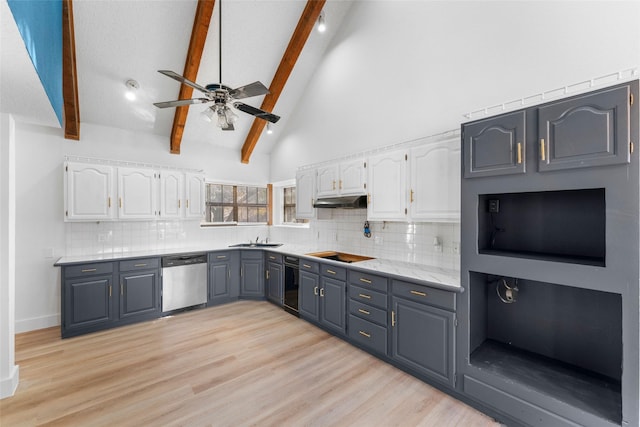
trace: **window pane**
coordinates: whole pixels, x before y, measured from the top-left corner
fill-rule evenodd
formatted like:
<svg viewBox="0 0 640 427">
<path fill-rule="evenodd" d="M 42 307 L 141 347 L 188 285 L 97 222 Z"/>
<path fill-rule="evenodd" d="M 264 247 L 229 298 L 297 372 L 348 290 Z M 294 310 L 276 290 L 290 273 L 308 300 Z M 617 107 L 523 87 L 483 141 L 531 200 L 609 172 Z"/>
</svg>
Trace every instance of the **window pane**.
<svg viewBox="0 0 640 427">
<path fill-rule="evenodd" d="M 209 184 L 207 185 L 208 189 L 208 194 L 207 201 L 209 202 L 213 202 L 218 203 L 222 202 L 222 186 L 218 184 Z"/>
<path fill-rule="evenodd" d="M 237 203 L 240 204 L 246 204 L 247 196 L 247 187 L 245 186 L 238 186 L 237 189 Z"/>
<path fill-rule="evenodd" d="M 257 188 L 258 194 L 258 199 L 257 203 L 260 204 L 267 204 L 267 189 L 265 188 Z"/>
<path fill-rule="evenodd" d="M 209 220 L 211 222 L 222 222 L 223 220 L 223 209 L 220 207 L 216 206 L 212 206 L 210 207 Z"/>
<path fill-rule="evenodd" d="M 224 222 L 231 222 L 235 221 L 234 216 L 234 207 L 224 207 Z"/>
<path fill-rule="evenodd" d="M 233 197 L 233 187 L 235 186 L 229 185 L 224 185 L 223 188 L 222 202 L 226 204 L 228 203 L 230 204 L 234 202 Z"/>
<path fill-rule="evenodd" d="M 268 218 L 267 217 L 267 208 L 265 207 L 259 207 L 258 210 L 258 222 L 267 222 Z"/>
<path fill-rule="evenodd" d="M 247 199 L 246 203 L 250 204 L 254 204 L 258 203 L 257 198 L 258 200 L 257 193 L 257 188 L 255 187 L 247 187 Z"/>
<path fill-rule="evenodd" d="M 257 222 L 257 207 L 248 207 L 247 210 L 247 222 Z"/>
<path fill-rule="evenodd" d="M 291 204 L 291 189 L 289 188 L 284 188 L 284 203 L 287 204 Z"/>
<path fill-rule="evenodd" d="M 247 208 L 245 207 L 238 207 L 238 222 L 246 222 L 248 221 L 247 212 Z"/>
</svg>

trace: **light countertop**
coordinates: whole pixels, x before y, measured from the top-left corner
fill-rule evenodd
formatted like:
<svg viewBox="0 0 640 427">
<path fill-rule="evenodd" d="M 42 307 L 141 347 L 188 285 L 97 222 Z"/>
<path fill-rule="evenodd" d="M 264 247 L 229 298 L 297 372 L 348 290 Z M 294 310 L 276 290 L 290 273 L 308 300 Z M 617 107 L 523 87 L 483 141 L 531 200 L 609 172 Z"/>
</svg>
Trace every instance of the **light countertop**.
<svg viewBox="0 0 640 427">
<path fill-rule="evenodd" d="M 382 274 L 400 280 L 406 280 L 451 291 L 461 292 L 459 271 L 432 266 L 379 258 L 346 264 L 341 262 L 314 257 L 305 254 L 332 249 L 324 247 L 320 248 L 309 246 L 290 244 L 284 244 L 278 247 L 269 247 L 241 248 L 210 244 L 205 246 L 198 246 L 179 248 L 154 249 L 139 251 L 77 256 L 62 257 L 53 265 L 60 266 L 93 262 L 115 261 L 133 258 L 152 257 L 180 254 L 226 250 L 265 250 L 331 264 L 374 274 Z"/>
</svg>

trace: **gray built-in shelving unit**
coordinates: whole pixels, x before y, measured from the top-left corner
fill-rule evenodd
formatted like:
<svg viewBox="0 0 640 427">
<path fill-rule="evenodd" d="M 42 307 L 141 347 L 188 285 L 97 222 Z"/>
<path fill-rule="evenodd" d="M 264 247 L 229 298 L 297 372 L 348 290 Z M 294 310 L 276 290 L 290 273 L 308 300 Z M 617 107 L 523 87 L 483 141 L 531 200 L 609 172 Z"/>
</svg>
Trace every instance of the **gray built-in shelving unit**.
<svg viewBox="0 0 640 427">
<path fill-rule="evenodd" d="M 462 125 L 462 146 L 461 284 L 465 291 L 458 298 L 457 372 L 462 382 L 462 392 L 473 401 L 502 415 L 508 423 L 537 426 L 639 426 L 639 324 L 640 198 L 638 81 L 634 81 Z"/>
</svg>

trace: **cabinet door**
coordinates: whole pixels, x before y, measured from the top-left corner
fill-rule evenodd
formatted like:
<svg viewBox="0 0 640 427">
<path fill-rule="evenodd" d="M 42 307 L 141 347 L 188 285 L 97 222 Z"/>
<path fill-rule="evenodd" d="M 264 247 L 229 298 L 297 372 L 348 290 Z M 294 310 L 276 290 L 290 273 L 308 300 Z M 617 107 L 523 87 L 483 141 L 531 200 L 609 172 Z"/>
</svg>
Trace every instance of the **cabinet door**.
<svg viewBox="0 0 640 427">
<path fill-rule="evenodd" d="M 97 276 L 68 280 L 65 281 L 65 305 L 63 313 L 64 317 L 63 336 L 67 336 L 64 331 L 79 329 L 96 330 L 101 328 L 102 326 L 106 327 L 113 321 L 112 308 L 112 275 L 106 276 Z"/>
<path fill-rule="evenodd" d="M 167 171 L 159 172 L 160 180 L 160 199 L 159 216 L 163 218 L 181 218 L 184 214 L 184 174 L 179 172 Z"/>
<path fill-rule="evenodd" d="M 321 324 L 327 327 L 343 334 L 346 332 L 346 283 L 342 281 L 337 280 L 326 277 L 322 277 L 320 291 L 320 308 L 321 312 L 320 319 Z"/>
<path fill-rule="evenodd" d="M 412 369 L 449 385 L 453 387 L 454 373 L 454 313 L 399 298 L 392 297 L 392 357 L 399 362 Z"/>
<path fill-rule="evenodd" d="M 299 313 L 304 317 L 314 320 L 318 320 L 318 316 L 319 312 L 318 308 L 319 300 L 319 275 L 300 270 L 299 279 Z"/>
<path fill-rule="evenodd" d="M 137 317 L 145 315 L 154 316 L 159 312 L 160 307 L 158 271 L 139 271 L 120 275 L 120 319 L 124 318 Z"/>
<path fill-rule="evenodd" d="M 280 264 L 269 261 L 267 269 L 267 298 L 271 301 L 280 306 L 284 305 L 283 304 L 283 266 Z"/>
<path fill-rule="evenodd" d="M 154 219 L 157 213 L 156 204 L 156 175 L 154 171 L 149 169 L 141 169 L 118 167 L 118 206 L 119 210 L 118 217 L 121 219 Z"/>
<path fill-rule="evenodd" d="M 368 184 L 369 192 L 367 212 L 367 216 L 369 220 L 403 220 L 407 218 L 406 165 L 408 156 L 404 150 L 401 150 L 370 157 L 368 171 Z"/>
<path fill-rule="evenodd" d="M 567 169 L 630 163 L 629 143 L 630 139 L 629 114 L 630 106 L 630 86 L 625 85 L 562 101 L 551 103 L 538 109 L 539 161 L 539 172 Z"/>
<path fill-rule="evenodd" d="M 264 297 L 264 273 L 263 262 L 262 260 L 246 259 L 241 259 L 241 277 L 240 296 L 247 297 Z"/>
<path fill-rule="evenodd" d="M 185 217 L 195 219 L 204 219 L 205 194 L 204 196 L 205 186 L 204 177 L 199 174 L 192 174 L 188 173 L 186 176 L 186 189 L 185 212 Z"/>
<path fill-rule="evenodd" d="M 114 212 L 115 197 L 113 193 L 113 168 L 109 166 L 67 162 L 64 167 L 65 171 L 65 220 L 77 220 L 81 221 L 104 220 L 113 219 Z"/>
<path fill-rule="evenodd" d="M 459 139 L 432 143 L 411 149 L 410 154 L 410 175 L 411 187 L 409 192 L 410 196 L 410 215 L 412 220 L 445 221 L 459 221 L 460 217 L 460 144 Z"/>
<path fill-rule="evenodd" d="M 209 284 L 209 305 L 214 305 L 230 301 L 231 299 L 231 276 L 230 263 L 226 261 L 224 262 L 213 263 L 209 265 L 209 278 L 208 276 Z"/>
<path fill-rule="evenodd" d="M 361 159 L 354 161 L 341 163 L 340 166 L 338 187 L 341 195 L 361 195 L 366 194 L 366 174 L 365 161 Z"/>
<path fill-rule="evenodd" d="M 339 193 L 339 188 L 338 175 L 339 173 L 338 164 L 330 166 L 320 167 L 317 170 L 317 197 L 321 197 L 334 196 Z"/>
<path fill-rule="evenodd" d="M 300 171 L 296 174 L 296 218 L 303 219 L 311 219 L 315 218 L 315 208 L 313 207 L 313 203 L 315 196 L 315 177 L 316 169 Z"/>
<path fill-rule="evenodd" d="M 525 110 L 514 112 L 478 121 L 463 125 L 462 133 L 463 143 L 464 178 L 468 178 L 525 173 L 525 154 L 526 143 Z"/>
</svg>

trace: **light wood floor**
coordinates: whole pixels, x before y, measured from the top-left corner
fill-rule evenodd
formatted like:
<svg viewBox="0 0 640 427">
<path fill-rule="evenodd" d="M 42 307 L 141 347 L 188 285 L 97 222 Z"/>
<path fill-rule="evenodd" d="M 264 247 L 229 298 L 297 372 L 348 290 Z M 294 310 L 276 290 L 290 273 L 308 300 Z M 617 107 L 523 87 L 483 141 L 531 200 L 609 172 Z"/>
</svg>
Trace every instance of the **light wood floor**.
<svg viewBox="0 0 640 427">
<path fill-rule="evenodd" d="M 16 335 L 16 362 L 20 367 L 20 384 L 15 396 L 0 401 L 0 426 L 28 426 L 44 424 L 67 426 L 195 426 L 208 425 L 221 426 L 268 425 L 287 426 L 499 426 L 493 420 L 422 382 L 266 302 L 243 301 L 222 306 L 193 311 L 167 318 L 64 340 L 59 339 L 59 328 L 53 328 Z"/>
</svg>

